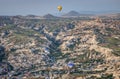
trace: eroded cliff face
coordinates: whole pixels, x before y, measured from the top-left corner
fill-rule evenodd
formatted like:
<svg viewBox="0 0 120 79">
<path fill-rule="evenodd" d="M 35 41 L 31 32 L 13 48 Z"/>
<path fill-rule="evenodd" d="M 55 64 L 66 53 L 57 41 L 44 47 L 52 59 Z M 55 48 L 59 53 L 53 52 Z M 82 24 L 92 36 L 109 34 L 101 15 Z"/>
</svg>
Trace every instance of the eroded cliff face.
<svg viewBox="0 0 120 79">
<path fill-rule="evenodd" d="M 7 54 L 5 50 L 5 47 L 1 45 L 0 46 L 0 75 L 5 75 L 9 73 L 7 72 L 11 72 L 9 71 L 13 70 L 13 68 L 11 64 L 7 61 L 7 55 L 6 57 Z"/>
<path fill-rule="evenodd" d="M 5 56 L 5 48 L 2 46 L 0 46 L 0 62 L 2 62 L 2 61 Z"/>
</svg>

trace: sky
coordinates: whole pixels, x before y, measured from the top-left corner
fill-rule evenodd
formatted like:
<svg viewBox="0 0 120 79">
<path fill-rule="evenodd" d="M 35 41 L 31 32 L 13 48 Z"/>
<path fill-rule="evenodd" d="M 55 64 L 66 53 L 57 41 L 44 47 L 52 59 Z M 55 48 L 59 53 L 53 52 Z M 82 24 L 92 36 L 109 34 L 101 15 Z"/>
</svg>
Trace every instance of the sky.
<svg viewBox="0 0 120 79">
<path fill-rule="evenodd" d="M 98 12 L 105 12 L 109 11 L 116 12 L 120 12 L 120 0 L 0 0 L 0 15 L 27 15 L 31 14 L 36 15 L 44 15 L 49 13 L 52 14 L 59 13 L 58 9 L 57 11 L 57 6 L 60 5 L 64 8 L 62 10 L 61 13 L 66 13 L 72 10 L 80 12 L 87 12 L 91 11 Z"/>
</svg>

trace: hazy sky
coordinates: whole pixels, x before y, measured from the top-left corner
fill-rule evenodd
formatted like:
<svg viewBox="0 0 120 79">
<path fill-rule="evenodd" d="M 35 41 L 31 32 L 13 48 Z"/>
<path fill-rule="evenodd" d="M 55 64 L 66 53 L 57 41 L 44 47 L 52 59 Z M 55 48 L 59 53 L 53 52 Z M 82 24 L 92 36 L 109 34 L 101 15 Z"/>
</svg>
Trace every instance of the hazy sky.
<svg viewBox="0 0 120 79">
<path fill-rule="evenodd" d="M 63 7 L 62 13 L 65 13 L 70 11 L 73 10 L 80 12 L 81 11 L 120 11 L 120 0 L 0 0 L 0 15 L 24 15 L 31 14 L 38 15 L 42 15 L 46 14 L 51 13 L 51 14 L 58 13 L 57 7 L 58 5 L 62 5 Z"/>
</svg>

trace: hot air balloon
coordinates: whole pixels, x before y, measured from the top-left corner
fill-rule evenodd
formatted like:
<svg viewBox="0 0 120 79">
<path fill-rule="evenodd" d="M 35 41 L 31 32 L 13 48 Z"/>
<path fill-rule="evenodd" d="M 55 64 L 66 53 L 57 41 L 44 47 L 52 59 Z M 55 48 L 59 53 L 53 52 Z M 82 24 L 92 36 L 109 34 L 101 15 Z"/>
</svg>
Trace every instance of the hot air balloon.
<svg viewBox="0 0 120 79">
<path fill-rule="evenodd" d="M 62 10 L 62 6 L 58 6 L 57 8 L 60 12 Z"/>
<path fill-rule="evenodd" d="M 67 62 L 69 63 L 67 64 L 69 68 L 72 68 L 74 65 L 74 63 L 70 61 L 71 62 Z"/>
</svg>

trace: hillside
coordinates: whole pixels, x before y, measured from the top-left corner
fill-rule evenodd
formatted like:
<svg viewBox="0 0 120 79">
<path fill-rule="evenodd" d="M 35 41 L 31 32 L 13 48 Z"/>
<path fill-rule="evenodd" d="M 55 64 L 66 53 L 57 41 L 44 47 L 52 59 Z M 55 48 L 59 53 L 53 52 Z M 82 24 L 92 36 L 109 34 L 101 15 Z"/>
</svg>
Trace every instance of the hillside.
<svg viewBox="0 0 120 79">
<path fill-rule="evenodd" d="M 54 19 L 58 17 L 51 15 L 53 14 L 47 14 L 43 16 L 43 18 L 48 19 Z"/>
<path fill-rule="evenodd" d="M 77 17 L 82 16 L 80 17 L 85 16 L 83 17 L 91 16 L 95 16 L 92 14 L 85 14 L 74 11 L 71 11 L 67 13 L 62 15 L 64 17 Z"/>
<path fill-rule="evenodd" d="M 62 16 L 79 16 L 81 15 L 77 12 L 75 11 L 71 11 L 67 13 Z"/>
</svg>

